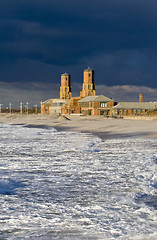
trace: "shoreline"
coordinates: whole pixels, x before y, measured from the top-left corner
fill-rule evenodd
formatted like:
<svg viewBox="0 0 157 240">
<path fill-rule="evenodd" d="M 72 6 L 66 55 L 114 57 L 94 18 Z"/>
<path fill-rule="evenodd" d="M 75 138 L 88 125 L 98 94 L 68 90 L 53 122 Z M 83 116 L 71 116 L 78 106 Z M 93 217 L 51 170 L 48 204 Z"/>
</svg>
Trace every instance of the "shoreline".
<svg viewBox="0 0 157 240">
<path fill-rule="evenodd" d="M 11 114 L 0 114 L 0 123 L 5 123 L 17 125 L 26 125 L 29 127 L 38 127 L 45 128 L 54 127 L 58 131 L 72 131 L 86 133 L 90 133 L 104 139 L 122 137 L 137 136 L 142 137 L 157 138 L 157 119 L 148 120 L 138 119 L 119 119 L 107 118 L 107 119 L 102 116 L 96 116 L 98 117 L 92 116 L 68 116 L 67 118 L 62 116 L 57 118 L 58 117 L 53 117 L 49 115 L 33 114 L 29 115 Z"/>
</svg>

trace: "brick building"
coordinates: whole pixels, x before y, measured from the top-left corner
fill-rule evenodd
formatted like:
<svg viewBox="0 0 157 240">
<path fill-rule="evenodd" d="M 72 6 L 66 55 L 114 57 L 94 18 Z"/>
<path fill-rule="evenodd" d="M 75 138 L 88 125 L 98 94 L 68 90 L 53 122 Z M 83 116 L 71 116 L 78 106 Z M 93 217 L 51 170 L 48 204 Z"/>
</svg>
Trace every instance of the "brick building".
<svg viewBox="0 0 157 240">
<path fill-rule="evenodd" d="M 157 102 L 121 102 L 116 105 L 117 106 L 112 107 L 111 111 L 111 115 L 114 116 L 121 116 L 136 115 L 136 116 L 140 115 L 140 116 L 149 114 L 150 112 L 157 111 Z"/>
<path fill-rule="evenodd" d="M 96 95 L 94 96 L 88 96 L 78 101 L 79 105 L 81 109 L 81 113 L 84 115 L 103 115 L 108 116 L 110 114 L 110 110 L 114 105 L 114 101 L 111 99 L 102 95 Z"/>
<path fill-rule="evenodd" d="M 48 99 L 42 102 L 41 103 L 41 114 L 49 114 L 49 109 L 52 105 L 52 101 L 54 101 L 52 99 Z"/>
<path fill-rule="evenodd" d="M 41 113 L 44 114 L 51 114 L 55 115 L 66 114 L 77 114 L 98 115 L 108 115 L 110 110 L 110 108 L 114 106 L 114 101 L 102 95 L 96 96 L 95 95 L 94 71 L 90 68 L 88 68 L 84 70 L 83 74 L 83 78 L 82 91 L 80 91 L 80 96 L 76 97 L 72 97 L 71 84 L 71 78 L 69 74 L 65 73 L 61 75 L 60 97 L 60 98 L 53 99 L 49 99 L 45 101 L 41 104 Z"/>
</svg>

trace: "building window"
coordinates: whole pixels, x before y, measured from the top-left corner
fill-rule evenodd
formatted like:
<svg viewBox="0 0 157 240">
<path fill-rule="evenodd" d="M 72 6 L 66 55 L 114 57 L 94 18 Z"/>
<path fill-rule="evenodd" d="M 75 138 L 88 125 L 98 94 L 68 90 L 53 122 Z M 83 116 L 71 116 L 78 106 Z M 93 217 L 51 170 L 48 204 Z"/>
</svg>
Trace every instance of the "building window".
<svg viewBox="0 0 157 240">
<path fill-rule="evenodd" d="M 91 85 L 90 86 L 89 84 L 88 89 L 91 90 Z"/>
<path fill-rule="evenodd" d="M 133 108 L 132 113 L 135 114 L 136 112 L 135 108 L 134 110 Z"/>
<path fill-rule="evenodd" d="M 84 103 L 80 103 L 78 104 L 82 107 L 89 107 L 89 102 L 82 102 Z"/>
<path fill-rule="evenodd" d="M 92 107 L 92 102 L 89 102 L 89 107 Z"/>
<path fill-rule="evenodd" d="M 89 72 L 89 77 L 91 77 L 91 74 Z"/>
<path fill-rule="evenodd" d="M 107 103 L 101 102 L 100 105 L 100 107 L 107 107 Z"/>
</svg>

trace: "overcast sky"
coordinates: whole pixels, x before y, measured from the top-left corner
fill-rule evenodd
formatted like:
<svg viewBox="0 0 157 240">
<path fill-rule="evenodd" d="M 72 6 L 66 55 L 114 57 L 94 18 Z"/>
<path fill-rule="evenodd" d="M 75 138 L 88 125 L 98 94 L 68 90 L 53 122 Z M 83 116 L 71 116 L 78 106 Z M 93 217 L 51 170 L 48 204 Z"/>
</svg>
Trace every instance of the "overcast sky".
<svg viewBox="0 0 157 240">
<path fill-rule="evenodd" d="M 81 91 L 82 78 L 83 70 L 88 67 L 93 68 L 95 72 L 95 81 L 97 94 L 109 95 L 117 101 L 133 99 L 135 102 L 139 92 L 146 94 L 144 100 L 153 101 L 157 100 L 157 0 L 53 0 L 0 0 L 0 101 L 5 103 L 10 102 L 24 101 L 28 98 L 33 105 L 45 98 L 51 98 L 59 96 L 60 75 L 66 71 L 71 75 L 73 96 Z"/>
</svg>

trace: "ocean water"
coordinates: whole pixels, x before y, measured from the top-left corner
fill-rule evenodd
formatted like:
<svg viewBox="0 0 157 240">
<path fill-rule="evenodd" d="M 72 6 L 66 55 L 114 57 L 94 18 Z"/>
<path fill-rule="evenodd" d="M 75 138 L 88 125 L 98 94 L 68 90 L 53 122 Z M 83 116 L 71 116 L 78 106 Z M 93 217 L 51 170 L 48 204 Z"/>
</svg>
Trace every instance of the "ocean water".
<svg viewBox="0 0 157 240">
<path fill-rule="evenodd" d="M 7 239 L 16 240 L 20 239 L 69 240 L 84 240 L 127 239 L 153 240 L 157 239 L 157 178 L 156 174 L 157 166 L 157 139 L 148 139 L 133 137 L 109 139 L 103 140 L 90 134 L 70 132 L 59 132 L 52 128 L 46 129 L 15 125 L 0 124 L 0 239 Z"/>
</svg>

